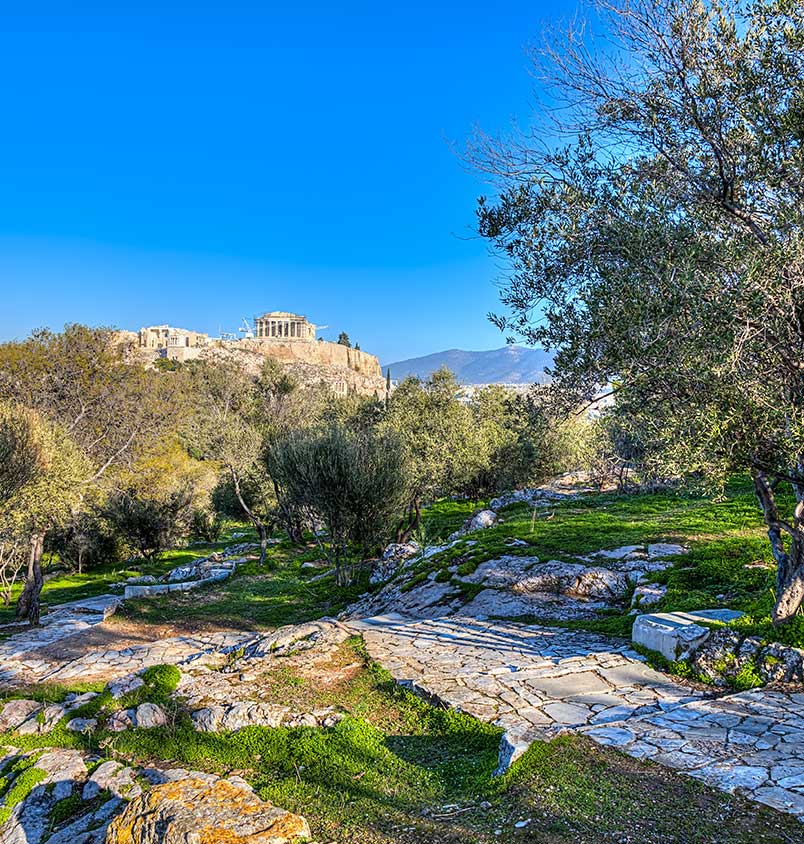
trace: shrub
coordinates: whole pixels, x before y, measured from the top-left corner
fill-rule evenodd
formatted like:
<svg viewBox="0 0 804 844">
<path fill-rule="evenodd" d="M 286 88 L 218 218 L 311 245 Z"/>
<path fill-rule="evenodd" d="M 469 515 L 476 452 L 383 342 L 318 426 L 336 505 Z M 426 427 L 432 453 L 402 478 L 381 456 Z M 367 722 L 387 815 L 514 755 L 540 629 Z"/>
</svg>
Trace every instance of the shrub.
<svg viewBox="0 0 804 844">
<path fill-rule="evenodd" d="M 338 584 L 347 585 L 353 578 L 353 561 L 370 553 L 389 534 L 392 521 L 397 517 L 406 499 L 407 489 L 405 465 L 398 440 L 391 435 L 380 436 L 370 431 L 351 431 L 335 424 L 323 430 L 298 432 L 278 441 L 268 452 L 267 465 L 276 485 L 281 507 L 298 514 L 306 524 L 314 528 L 320 524 L 326 529 L 326 541 L 316 533 L 325 554 L 336 570 Z"/>
<path fill-rule="evenodd" d="M 151 497 L 131 489 L 118 492 L 110 496 L 105 508 L 104 515 L 117 535 L 145 558 L 155 559 L 165 550 L 187 534 L 192 498 L 190 490 L 185 488 L 160 497 Z"/>
<path fill-rule="evenodd" d="M 220 538 L 223 528 L 223 520 L 219 514 L 203 508 L 195 508 L 192 512 L 190 520 L 190 534 L 192 538 L 209 543 L 214 543 Z"/>
</svg>

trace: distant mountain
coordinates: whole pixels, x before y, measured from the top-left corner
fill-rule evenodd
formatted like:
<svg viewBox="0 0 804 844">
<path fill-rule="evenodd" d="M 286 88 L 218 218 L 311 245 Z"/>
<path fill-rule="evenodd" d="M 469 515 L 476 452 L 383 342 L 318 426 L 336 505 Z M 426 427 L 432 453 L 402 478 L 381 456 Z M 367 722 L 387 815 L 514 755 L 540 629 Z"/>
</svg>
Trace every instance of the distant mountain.
<svg viewBox="0 0 804 844">
<path fill-rule="evenodd" d="M 447 350 L 416 358 L 383 365 L 383 371 L 390 368 L 392 378 L 397 381 L 409 375 L 417 376 L 423 379 L 441 367 L 446 366 L 453 372 L 460 383 L 468 385 L 497 383 L 514 384 L 525 384 L 542 383 L 548 380 L 544 370 L 552 364 L 552 355 L 541 349 L 509 345 L 499 349 L 483 351 Z"/>
</svg>

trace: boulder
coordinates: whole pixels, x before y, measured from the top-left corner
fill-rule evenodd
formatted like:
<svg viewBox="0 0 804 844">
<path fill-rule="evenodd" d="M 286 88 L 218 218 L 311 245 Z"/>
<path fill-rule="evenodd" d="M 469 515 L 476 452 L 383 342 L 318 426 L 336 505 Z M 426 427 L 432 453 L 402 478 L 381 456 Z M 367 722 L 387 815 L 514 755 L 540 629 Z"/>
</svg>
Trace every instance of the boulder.
<svg viewBox="0 0 804 844">
<path fill-rule="evenodd" d="M 383 550 L 382 559 L 385 561 L 401 562 L 414 556 L 419 552 L 420 548 L 418 543 L 412 541 L 405 543 L 391 543 Z"/>
<path fill-rule="evenodd" d="M 136 708 L 134 719 L 135 723 L 138 728 L 151 728 L 167 724 L 167 718 L 166 714 L 162 708 L 156 704 L 150 703 L 143 703 Z"/>
<path fill-rule="evenodd" d="M 10 701 L 4 705 L 0 714 L 0 732 L 10 731 L 16 729 L 30 718 L 39 712 L 42 708 L 42 704 L 36 701 L 20 699 Z"/>
<path fill-rule="evenodd" d="M 704 678 L 719 686 L 725 686 L 727 682 L 726 678 L 735 677 L 746 660 L 738 658 L 738 653 L 740 649 L 741 637 L 735 630 L 727 627 L 713 630 L 692 656 L 691 661 L 697 672 Z"/>
<path fill-rule="evenodd" d="M 797 682 L 804 680 L 804 651 L 798 648 L 787 646 L 777 642 L 770 644 L 760 652 L 757 661 L 760 675 L 766 683 Z"/>
<path fill-rule="evenodd" d="M 112 821 L 107 831 L 106 844 L 188 844 L 199 841 L 222 842 L 229 844 L 288 844 L 300 838 L 309 838 L 310 830 L 305 819 L 263 801 L 239 783 L 222 780 L 210 783 L 197 779 L 190 778 L 155 786 L 130 802 L 124 811 Z"/>
<path fill-rule="evenodd" d="M 93 772 L 82 789 L 82 799 L 86 801 L 94 799 L 103 791 L 108 791 L 116 797 L 127 799 L 132 799 L 142 794 L 142 787 L 136 780 L 136 772 L 132 768 L 115 761 L 111 760 L 102 763 Z"/>
<path fill-rule="evenodd" d="M 600 567 L 589 567 L 578 564 L 551 561 L 533 567 L 526 578 L 512 586 L 512 591 L 516 594 L 541 593 L 554 593 L 582 599 L 603 600 L 616 600 L 623 597 L 629 587 L 629 580 L 624 574 Z"/>
<path fill-rule="evenodd" d="M 109 717 L 106 724 L 106 728 L 113 732 L 121 732 L 134 726 L 135 718 L 135 709 L 115 711 Z"/>
<path fill-rule="evenodd" d="M 488 528 L 494 525 L 497 521 L 497 515 L 495 511 L 491 509 L 486 509 L 479 512 L 466 520 L 459 530 L 455 532 L 449 537 L 449 541 L 455 540 L 469 533 Z"/>
<path fill-rule="evenodd" d="M 633 593 L 631 605 L 632 609 L 638 609 L 659 603 L 664 597 L 668 587 L 655 583 L 638 585 Z"/>
<path fill-rule="evenodd" d="M 67 707 L 61 704 L 52 704 L 38 711 L 16 729 L 21 734 L 37 734 L 51 731 L 67 713 Z"/>
</svg>

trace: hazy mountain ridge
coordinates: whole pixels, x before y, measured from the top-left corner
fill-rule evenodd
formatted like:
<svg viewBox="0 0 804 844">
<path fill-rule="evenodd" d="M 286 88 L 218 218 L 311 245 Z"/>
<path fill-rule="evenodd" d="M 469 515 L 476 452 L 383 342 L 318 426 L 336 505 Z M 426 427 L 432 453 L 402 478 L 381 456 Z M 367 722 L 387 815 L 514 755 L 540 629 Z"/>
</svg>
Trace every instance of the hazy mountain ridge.
<svg viewBox="0 0 804 844">
<path fill-rule="evenodd" d="M 409 375 L 425 378 L 443 365 L 454 372 L 459 383 L 470 385 L 495 383 L 522 384 L 541 383 L 548 379 L 544 370 L 552 364 L 552 355 L 542 349 L 517 346 L 506 346 L 496 350 L 474 351 L 453 349 L 383 365 L 384 371 L 390 368 L 392 378 L 397 381 Z"/>
</svg>

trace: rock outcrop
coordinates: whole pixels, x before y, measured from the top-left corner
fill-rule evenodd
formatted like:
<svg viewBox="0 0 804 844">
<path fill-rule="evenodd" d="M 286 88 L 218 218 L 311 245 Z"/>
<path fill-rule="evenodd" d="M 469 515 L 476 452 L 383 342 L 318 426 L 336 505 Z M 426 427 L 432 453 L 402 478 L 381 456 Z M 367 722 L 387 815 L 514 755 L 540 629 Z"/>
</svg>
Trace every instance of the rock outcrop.
<svg viewBox="0 0 804 844">
<path fill-rule="evenodd" d="M 222 780 L 210 783 L 197 779 L 190 778 L 156 786 L 130 802 L 124 811 L 111 822 L 106 835 L 106 844 L 197 844 L 284 844 L 310 837 L 310 831 L 305 819 L 263 801 L 245 784 Z"/>
<path fill-rule="evenodd" d="M 244 779 L 234 776 L 224 779 L 208 773 L 183 769 L 135 768 L 125 763 L 72 749 L 50 749 L 26 752 L 7 747 L 0 761 L 18 801 L 11 807 L 0 806 L 0 844 L 180 844 L 284 844 L 310 836 L 306 820 L 258 798 Z M 70 814 L 55 811 L 60 802 L 70 799 Z"/>
</svg>

